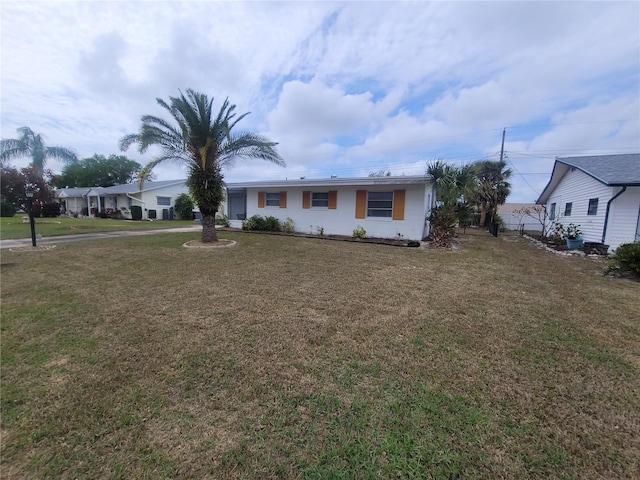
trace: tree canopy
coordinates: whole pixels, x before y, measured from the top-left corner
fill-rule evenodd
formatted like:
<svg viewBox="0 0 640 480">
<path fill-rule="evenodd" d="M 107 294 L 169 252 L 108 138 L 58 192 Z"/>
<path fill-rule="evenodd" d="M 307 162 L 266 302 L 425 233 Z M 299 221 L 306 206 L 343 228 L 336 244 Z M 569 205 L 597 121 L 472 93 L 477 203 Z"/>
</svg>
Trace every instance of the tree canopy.
<svg viewBox="0 0 640 480">
<path fill-rule="evenodd" d="M 67 187 L 92 187 L 96 186 L 105 187 L 121 184 L 131 183 L 135 181 L 142 167 L 138 162 L 131 160 L 123 155 L 110 155 L 108 158 L 103 155 L 96 154 L 91 157 L 83 159 L 76 163 L 64 166 L 61 173 L 56 179 L 57 185 L 62 188 Z"/>
<path fill-rule="evenodd" d="M 139 179 L 142 184 L 155 167 L 161 163 L 170 162 L 186 165 L 188 171 L 187 186 L 202 215 L 203 225 L 202 242 L 218 241 L 215 229 L 215 216 L 223 199 L 223 169 L 231 167 L 237 158 L 254 158 L 266 160 L 280 166 L 286 166 L 276 149 L 276 143 L 259 134 L 233 131 L 236 126 L 248 113 L 236 116 L 235 107 L 226 98 L 217 114 L 213 110 L 213 96 L 210 100 L 207 95 L 189 89 L 176 97 L 169 97 L 168 103 L 158 97 L 156 102 L 172 116 L 172 123 L 160 117 L 148 115 L 143 116 L 139 132 L 122 137 L 120 144 L 123 151 L 133 144 L 138 144 L 140 153 L 145 153 L 152 144 L 160 148 L 160 153 L 140 170 Z"/>
<path fill-rule="evenodd" d="M 47 160 L 50 158 L 55 158 L 67 163 L 73 163 L 77 162 L 77 155 L 71 150 L 65 147 L 51 146 L 46 146 L 43 134 L 37 134 L 28 127 L 22 127 L 17 129 L 19 137 L 15 139 L 4 139 L 0 141 L 0 161 L 5 162 L 24 157 L 31 157 L 31 165 L 36 174 L 43 175 Z"/>
</svg>

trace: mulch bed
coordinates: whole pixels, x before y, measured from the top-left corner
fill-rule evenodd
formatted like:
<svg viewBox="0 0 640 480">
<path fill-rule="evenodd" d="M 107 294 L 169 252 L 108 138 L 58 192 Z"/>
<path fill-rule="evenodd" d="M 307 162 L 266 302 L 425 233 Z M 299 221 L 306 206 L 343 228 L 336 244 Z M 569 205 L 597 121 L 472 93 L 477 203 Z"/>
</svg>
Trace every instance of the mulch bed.
<svg viewBox="0 0 640 480">
<path fill-rule="evenodd" d="M 257 231 L 241 230 L 243 233 L 283 236 L 288 236 L 306 238 L 350 242 L 376 244 L 387 245 L 401 247 L 420 247 L 420 242 L 414 240 L 367 237 L 359 239 L 344 235 L 318 235 L 302 233 L 269 232 L 263 231 Z M 228 227 L 217 229 L 220 231 L 239 231 L 239 230 Z"/>
</svg>

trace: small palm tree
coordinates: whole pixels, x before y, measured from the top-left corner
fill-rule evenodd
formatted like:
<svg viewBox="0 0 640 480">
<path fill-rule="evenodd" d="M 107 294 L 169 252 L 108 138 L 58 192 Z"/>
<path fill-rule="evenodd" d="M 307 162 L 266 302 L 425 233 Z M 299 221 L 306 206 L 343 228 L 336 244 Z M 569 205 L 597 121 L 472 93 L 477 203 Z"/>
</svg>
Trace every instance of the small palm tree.
<svg viewBox="0 0 640 480">
<path fill-rule="evenodd" d="M 42 177 L 47 159 L 52 158 L 59 159 L 68 164 L 72 164 L 78 161 L 77 156 L 72 150 L 62 147 L 46 146 L 43 135 L 34 133 L 29 127 L 23 127 L 16 129 L 20 137 L 16 139 L 3 139 L 0 143 L 0 161 L 4 162 L 23 157 L 31 157 L 33 170 Z"/>
<path fill-rule="evenodd" d="M 188 170 L 187 185 L 192 196 L 199 208 L 203 218 L 202 242 L 216 242 L 215 216 L 224 197 L 222 169 L 232 166 L 237 158 L 260 158 L 282 166 L 286 165 L 275 149 L 276 143 L 270 141 L 264 136 L 248 132 L 232 133 L 232 129 L 249 113 L 242 114 L 236 118 L 235 107 L 225 100 L 217 115 L 212 110 L 213 98 L 209 99 L 206 95 L 188 88 L 186 95 L 181 92 L 179 97 L 169 97 L 169 103 L 157 97 L 157 103 L 170 113 L 177 125 L 173 125 L 161 118 L 147 115 L 142 117 L 142 124 L 138 133 L 128 135 L 122 138 L 120 144 L 122 150 L 126 150 L 133 143 L 138 143 L 140 153 L 144 153 L 152 145 L 160 147 L 160 154 L 146 165 L 141 171 L 138 178 L 141 184 L 157 165 L 164 162 L 174 162 L 186 165 Z"/>
<path fill-rule="evenodd" d="M 432 228 L 432 238 L 437 245 L 446 247 L 450 246 L 452 236 L 458 223 L 466 223 L 469 210 L 466 199 L 473 195 L 476 184 L 474 166 L 469 164 L 459 167 L 449 165 L 441 160 L 437 160 L 428 164 L 426 173 L 433 178 L 438 204 L 431 212 L 430 220 Z"/>
</svg>

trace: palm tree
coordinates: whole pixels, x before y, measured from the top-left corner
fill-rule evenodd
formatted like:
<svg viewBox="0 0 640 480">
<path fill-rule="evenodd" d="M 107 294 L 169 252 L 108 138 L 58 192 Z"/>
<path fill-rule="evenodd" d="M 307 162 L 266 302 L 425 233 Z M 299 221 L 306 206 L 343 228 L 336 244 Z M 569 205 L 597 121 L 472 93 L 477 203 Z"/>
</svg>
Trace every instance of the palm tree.
<svg viewBox="0 0 640 480">
<path fill-rule="evenodd" d="M 504 160 L 494 161 L 486 160 L 475 162 L 478 185 L 476 196 L 476 202 L 480 207 L 481 211 L 480 222 L 480 226 L 484 227 L 488 216 L 490 221 L 494 221 L 498 205 L 504 204 L 511 191 L 511 185 L 508 181 L 512 173 L 511 169 L 505 169 L 508 163 Z"/>
<path fill-rule="evenodd" d="M 121 150 L 125 150 L 133 143 L 138 143 L 140 153 L 144 153 L 152 145 L 160 147 L 160 154 L 146 165 L 139 174 L 139 182 L 142 184 L 157 165 L 164 162 L 173 162 L 186 165 L 188 170 L 187 185 L 192 197 L 199 208 L 203 218 L 202 242 L 217 242 L 217 235 L 215 229 L 215 216 L 224 197 L 222 169 L 232 166 L 236 158 L 260 158 L 285 167 L 285 163 L 275 149 L 276 143 L 270 141 L 264 136 L 248 132 L 232 133 L 232 129 L 249 113 L 242 114 L 236 118 L 235 105 L 230 105 L 226 98 L 216 117 L 212 109 L 213 98 L 209 99 L 206 95 L 188 88 L 186 95 L 181 92 L 179 97 L 169 97 L 169 103 L 157 97 L 157 103 L 170 113 L 177 125 L 173 125 L 161 118 L 148 115 L 142 117 L 142 124 L 138 133 L 125 136 L 120 141 Z"/>
<path fill-rule="evenodd" d="M 47 159 L 52 158 L 59 159 L 68 164 L 72 164 L 78 161 L 76 154 L 68 148 L 51 146 L 46 146 L 43 135 L 34 133 L 29 127 L 23 127 L 16 129 L 20 137 L 16 139 L 5 139 L 0 142 L 0 162 L 8 161 L 18 158 L 28 156 L 32 159 L 32 166 L 37 175 L 42 176 Z"/>
<path fill-rule="evenodd" d="M 465 165 L 459 168 L 445 163 L 441 159 L 428 164 L 426 173 L 433 178 L 436 194 L 437 205 L 431 212 L 430 220 L 433 231 L 432 236 L 434 241 L 437 245 L 446 247 L 450 246 L 451 238 L 458 223 L 467 223 L 468 209 L 467 199 L 473 195 L 476 184 L 475 177 L 475 167 L 471 164 Z"/>
</svg>

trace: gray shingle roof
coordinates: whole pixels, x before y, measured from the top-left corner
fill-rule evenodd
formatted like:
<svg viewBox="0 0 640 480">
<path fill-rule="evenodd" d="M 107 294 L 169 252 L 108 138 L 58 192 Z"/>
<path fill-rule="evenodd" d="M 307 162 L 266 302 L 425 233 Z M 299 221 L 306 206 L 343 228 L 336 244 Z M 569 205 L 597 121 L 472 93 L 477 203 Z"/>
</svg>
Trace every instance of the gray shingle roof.
<svg viewBox="0 0 640 480">
<path fill-rule="evenodd" d="M 557 162 L 565 164 L 576 168 L 580 170 L 606 185 L 611 186 L 623 186 L 640 185 L 640 154 L 621 154 L 617 155 L 605 155 L 557 158 Z"/>
<path fill-rule="evenodd" d="M 640 154 L 633 154 L 604 155 L 556 158 L 552 174 L 549 182 L 537 200 L 536 204 L 544 204 L 555 189 L 565 174 L 572 168 L 576 168 L 607 186 L 640 186 Z"/>
</svg>

